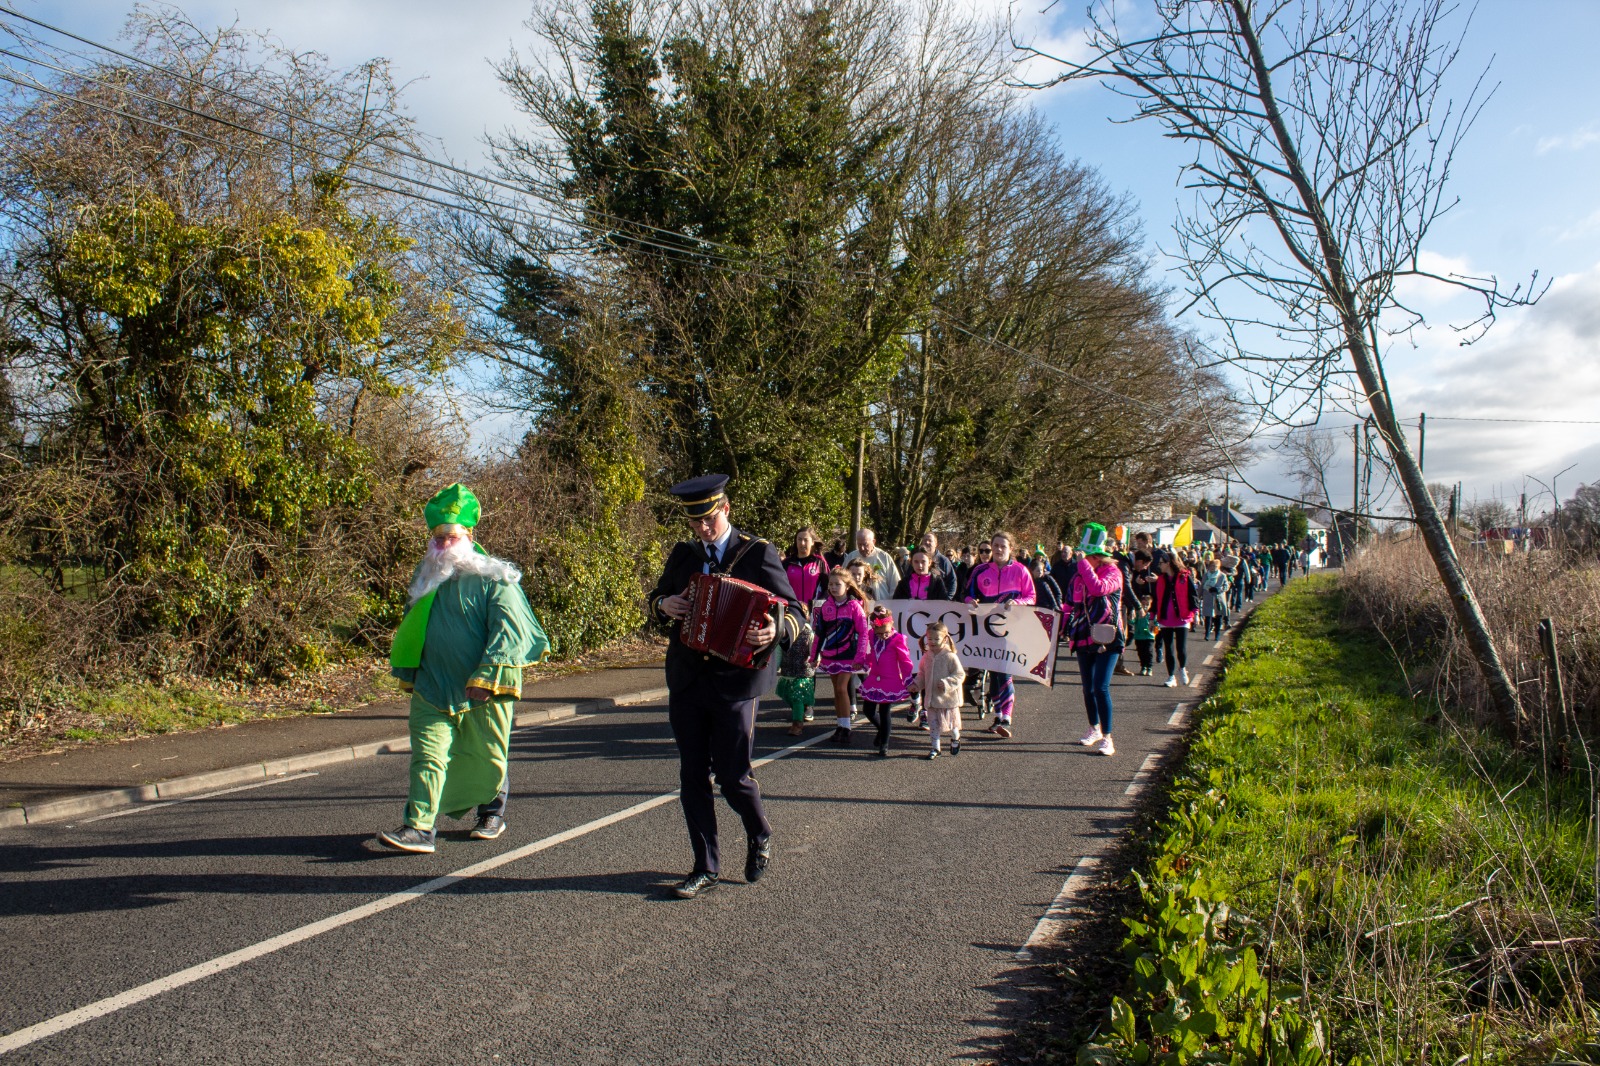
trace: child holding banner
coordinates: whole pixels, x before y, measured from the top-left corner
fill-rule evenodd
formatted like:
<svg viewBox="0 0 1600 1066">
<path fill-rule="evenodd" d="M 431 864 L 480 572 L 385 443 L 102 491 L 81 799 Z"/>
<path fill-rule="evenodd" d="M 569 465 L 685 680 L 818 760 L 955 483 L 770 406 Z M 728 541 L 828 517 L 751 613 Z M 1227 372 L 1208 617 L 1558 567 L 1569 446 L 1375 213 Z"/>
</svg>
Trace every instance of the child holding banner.
<svg viewBox="0 0 1600 1066">
<path fill-rule="evenodd" d="M 868 719 L 876 725 L 875 749 L 877 757 L 887 757 L 892 705 L 908 698 L 908 685 L 914 670 L 905 636 L 895 631 L 892 615 L 886 606 L 873 607 L 871 618 L 871 643 L 867 658 L 867 671 L 860 688 L 862 708 Z"/>
<path fill-rule="evenodd" d="M 1032 604 L 1036 603 L 1036 591 L 1033 579 L 1027 567 L 1013 558 L 1014 539 L 1009 532 L 998 532 L 991 538 L 989 559 L 975 566 L 967 582 L 966 603 L 1011 603 Z M 1004 738 L 1012 737 L 1011 729 L 1015 700 L 1015 687 L 1011 674 L 987 670 L 989 691 L 995 718 L 988 731 Z"/>
<path fill-rule="evenodd" d="M 951 756 L 959 755 L 964 668 L 949 631 L 943 623 L 933 621 L 925 630 L 921 641 L 922 655 L 911 685 L 922 697 L 928 720 L 931 748 L 926 758 L 935 760 L 940 754 L 941 735 L 947 728 L 951 734 Z"/>
</svg>

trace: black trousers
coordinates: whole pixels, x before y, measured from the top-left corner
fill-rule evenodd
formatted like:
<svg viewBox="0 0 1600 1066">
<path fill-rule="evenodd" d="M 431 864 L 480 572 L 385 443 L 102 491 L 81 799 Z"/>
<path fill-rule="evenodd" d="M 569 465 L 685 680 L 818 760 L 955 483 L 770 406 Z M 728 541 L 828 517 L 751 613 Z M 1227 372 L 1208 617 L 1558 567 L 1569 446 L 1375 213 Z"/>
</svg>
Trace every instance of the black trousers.
<svg viewBox="0 0 1600 1066">
<path fill-rule="evenodd" d="M 1165 628 L 1160 629 L 1159 638 L 1170 676 L 1175 675 L 1179 668 L 1186 668 L 1187 627 Z"/>
<path fill-rule="evenodd" d="M 748 838 L 765 839 L 772 831 L 766 818 L 757 781 L 752 774 L 753 734 L 757 699 L 728 703 L 704 683 L 694 682 L 683 691 L 673 691 L 669 697 L 669 719 L 680 756 L 680 798 L 694 854 L 694 871 L 720 872 L 720 856 L 713 781 L 743 823 Z"/>
<path fill-rule="evenodd" d="M 863 701 L 862 709 L 867 718 L 876 725 L 875 747 L 883 747 L 888 743 L 891 731 L 892 721 L 892 704 L 869 701 Z"/>
</svg>

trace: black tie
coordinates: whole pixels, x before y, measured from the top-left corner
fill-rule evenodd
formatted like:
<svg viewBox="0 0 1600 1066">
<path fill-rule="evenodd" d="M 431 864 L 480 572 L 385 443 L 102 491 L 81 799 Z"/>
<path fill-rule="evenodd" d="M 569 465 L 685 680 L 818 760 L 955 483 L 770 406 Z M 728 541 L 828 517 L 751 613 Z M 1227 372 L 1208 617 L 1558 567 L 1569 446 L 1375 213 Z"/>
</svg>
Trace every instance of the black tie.
<svg viewBox="0 0 1600 1066">
<path fill-rule="evenodd" d="M 711 569 L 715 569 L 718 562 L 718 555 L 716 547 L 714 543 L 703 543 L 705 557 L 708 564 Z"/>
</svg>

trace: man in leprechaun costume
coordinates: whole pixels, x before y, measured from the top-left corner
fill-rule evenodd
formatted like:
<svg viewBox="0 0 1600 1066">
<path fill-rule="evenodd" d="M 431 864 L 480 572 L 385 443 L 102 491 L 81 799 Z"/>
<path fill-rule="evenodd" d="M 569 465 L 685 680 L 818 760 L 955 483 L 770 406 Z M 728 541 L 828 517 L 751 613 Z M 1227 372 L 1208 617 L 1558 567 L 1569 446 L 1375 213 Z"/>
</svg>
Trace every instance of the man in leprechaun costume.
<svg viewBox="0 0 1600 1066">
<path fill-rule="evenodd" d="M 503 831 L 509 742 L 514 703 L 520 694 L 523 668 L 541 660 L 549 643 L 520 586 L 521 573 L 513 563 L 489 555 L 475 541 L 473 531 L 480 517 L 480 503 L 467 487 L 455 483 L 434 496 L 424 508 L 431 544 L 413 576 L 407 610 L 391 649 L 391 671 L 412 694 L 409 717 L 411 748 L 410 785 L 403 826 L 377 835 L 381 845 L 404 852 L 433 853 L 435 820 L 441 812 L 458 819 L 477 809 L 473 839 L 494 839 Z"/>
</svg>

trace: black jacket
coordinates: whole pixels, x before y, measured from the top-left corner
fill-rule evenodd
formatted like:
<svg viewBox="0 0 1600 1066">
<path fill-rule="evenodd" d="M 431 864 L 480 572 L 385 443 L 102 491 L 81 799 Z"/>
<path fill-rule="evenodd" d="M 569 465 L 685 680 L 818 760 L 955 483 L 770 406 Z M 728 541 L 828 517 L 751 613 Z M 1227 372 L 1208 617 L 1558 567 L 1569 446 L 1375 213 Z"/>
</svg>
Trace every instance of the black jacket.
<svg viewBox="0 0 1600 1066">
<path fill-rule="evenodd" d="M 693 575 L 701 571 L 705 561 L 699 541 L 676 543 L 647 602 L 650 617 L 669 630 L 669 642 L 664 669 L 669 690 L 685 690 L 696 678 L 708 678 L 718 696 L 732 703 L 758 698 L 773 688 L 776 676 L 777 655 L 768 653 L 757 670 L 738 667 L 714 656 L 692 651 L 680 643 L 678 623 L 660 612 L 661 599 L 685 592 Z M 756 539 L 734 528 L 717 571 L 761 587 L 787 601 L 786 625 L 797 626 L 804 619 L 777 550 L 770 542 L 750 543 Z"/>
<path fill-rule="evenodd" d="M 955 599 L 954 589 L 946 575 L 936 569 L 930 571 L 926 600 L 951 601 Z M 899 600 L 912 599 L 909 580 L 912 574 L 908 573 L 902 577 L 892 598 Z"/>
</svg>

